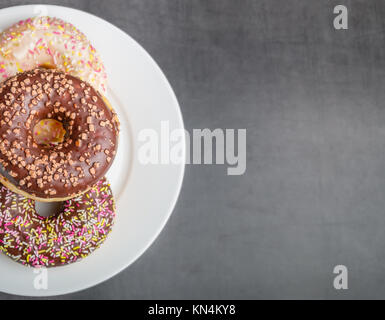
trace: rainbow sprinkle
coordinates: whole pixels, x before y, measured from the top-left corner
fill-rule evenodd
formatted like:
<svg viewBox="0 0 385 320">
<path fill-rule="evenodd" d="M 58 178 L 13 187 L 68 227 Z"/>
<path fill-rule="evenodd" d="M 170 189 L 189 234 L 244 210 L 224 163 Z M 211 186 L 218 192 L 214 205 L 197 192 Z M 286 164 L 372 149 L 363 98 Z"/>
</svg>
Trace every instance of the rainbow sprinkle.
<svg viewBox="0 0 385 320">
<path fill-rule="evenodd" d="M 36 17 L 21 21 L 11 27 L 0 34 L 0 63 L 2 75 L 1 77 L 5 79 L 21 72 L 30 70 L 43 65 L 50 65 L 62 71 L 83 79 L 102 93 L 105 93 L 107 85 L 107 77 L 105 69 L 100 57 L 94 48 L 84 34 L 71 24 L 60 19 L 48 17 Z"/>
<path fill-rule="evenodd" d="M 72 263 L 88 256 L 104 242 L 113 225 L 115 217 L 115 204 L 110 186 L 106 178 L 102 178 L 91 190 L 75 198 L 63 202 L 63 208 L 59 214 L 48 217 L 42 217 L 36 213 L 34 201 L 12 192 L 4 186 L 0 186 L 0 251 L 21 264 L 33 267 L 53 267 Z"/>
</svg>

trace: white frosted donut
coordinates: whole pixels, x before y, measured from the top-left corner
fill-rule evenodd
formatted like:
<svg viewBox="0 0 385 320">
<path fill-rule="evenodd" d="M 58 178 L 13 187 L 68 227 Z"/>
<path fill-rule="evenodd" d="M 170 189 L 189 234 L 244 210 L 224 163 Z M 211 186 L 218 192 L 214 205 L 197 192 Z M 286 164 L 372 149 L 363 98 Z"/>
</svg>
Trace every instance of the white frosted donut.
<svg viewBox="0 0 385 320">
<path fill-rule="evenodd" d="M 0 34 L 0 80 L 5 79 L 18 73 L 30 70 L 40 66 L 51 68 L 55 68 L 75 76 L 88 83 L 103 94 L 106 92 L 107 85 L 107 78 L 104 66 L 98 54 L 84 34 L 71 24 L 60 19 L 49 17 L 36 17 L 21 21 L 15 24 Z"/>
</svg>

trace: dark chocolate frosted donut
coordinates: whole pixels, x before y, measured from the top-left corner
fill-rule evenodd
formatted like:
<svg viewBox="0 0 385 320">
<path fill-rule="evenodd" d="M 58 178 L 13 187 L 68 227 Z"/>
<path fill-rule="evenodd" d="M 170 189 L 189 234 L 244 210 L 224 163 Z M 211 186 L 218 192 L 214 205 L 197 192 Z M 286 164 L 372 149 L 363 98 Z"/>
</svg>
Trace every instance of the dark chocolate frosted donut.
<svg viewBox="0 0 385 320">
<path fill-rule="evenodd" d="M 0 163 L 2 167 L 0 171 L 0 180 L 13 191 L 36 200 L 45 201 L 61 201 L 78 195 L 86 191 L 96 183 L 106 173 L 113 161 L 117 148 L 119 124 L 116 114 L 106 101 L 94 88 L 77 78 L 59 71 L 43 69 L 36 69 L 17 75 L 5 81 L 0 86 Z M 46 143 L 38 139 L 40 132 L 51 128 L 57 125 L 61 126 L 57 140 L 52 139 Z"/>
<path fill-rule="evenodd" d="M 60 213 L 54 216 L 46 217 L 39 216 L 35 209 L 35 201 L 24 197 L 11 191 L 4 186 L 0 184 L 0 250 L 17 262 L 34 267 L 42 266 L 51 267 L 73 263 L 87 256 L 102 244 L 111 230 L 115 216 L 114 199 L 109 185 L 106 179 L 102 178 L 91 190 L 63 203 L 63 208 Z"/>
</svg>

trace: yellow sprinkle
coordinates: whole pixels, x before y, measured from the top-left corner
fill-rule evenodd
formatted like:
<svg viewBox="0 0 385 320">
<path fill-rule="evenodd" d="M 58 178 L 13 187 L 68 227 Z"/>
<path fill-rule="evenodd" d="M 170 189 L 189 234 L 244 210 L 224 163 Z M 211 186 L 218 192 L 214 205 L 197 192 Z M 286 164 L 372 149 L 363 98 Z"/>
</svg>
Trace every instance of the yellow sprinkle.
<svg viewBox="0 0 385 320">
<path fill-rule="evenodd" d="M 23 72 L 23 69 L 21 69 L 20 65 L 17 61 L 16 64 L 18 72 Z"/>
</svg>

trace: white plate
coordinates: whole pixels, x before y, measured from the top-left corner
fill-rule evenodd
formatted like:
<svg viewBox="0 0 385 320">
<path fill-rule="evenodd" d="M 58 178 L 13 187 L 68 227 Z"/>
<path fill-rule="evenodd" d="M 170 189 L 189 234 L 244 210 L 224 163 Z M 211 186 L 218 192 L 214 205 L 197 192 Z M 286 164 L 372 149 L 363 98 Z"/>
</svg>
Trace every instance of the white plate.
<svg viewBox="0 0 385 320">
<path fill-rule="evenodd" d="M 113 230 L 104 244 L 90 256 L 79 262 L 66 266 L 48 269 L 48 289 L 35 289 L 34 283 L 39 274 L 34 273 L 32 268 L 25 267 L 11 260 L 4 255 L 0 255 L 0 291 L 13 294 L 33 296 L 45 296 L 69 293 L 93 286 L 113 276 L 134 262 L 154 241 L 166 223 L 174 207 L 181 188 L 184 171 L 184 164 L 141 165 L 136 155 L 140 144 L 137 138 L 140 129 L 153 128 L 159 132 L 161 121 L 168 120 L 172 129 L 183 129 L 183 122 L 177 100 L 167 80 L 159 68 L 145 50 L 129 36 L 111 24 L 97 17 L 81 11 L 59 6 L 40 6 L 30 5 L 13 7 L 0 10 L 0 29 L 4 29 L 14 23 L 26 18 L 42 14 L 61 18 L 73 24 L 86 34 L 99 52 L 105 63 L 109 78 L 109 89 L 108 98 L 116 109 L 121 123 L 121 130 L 118 153 L 115 161 L 107 176 L 112 186 L 117 202 L 117 219 Z M 183 157 L 186 148 L 183 144 Z"/>
</svg>

